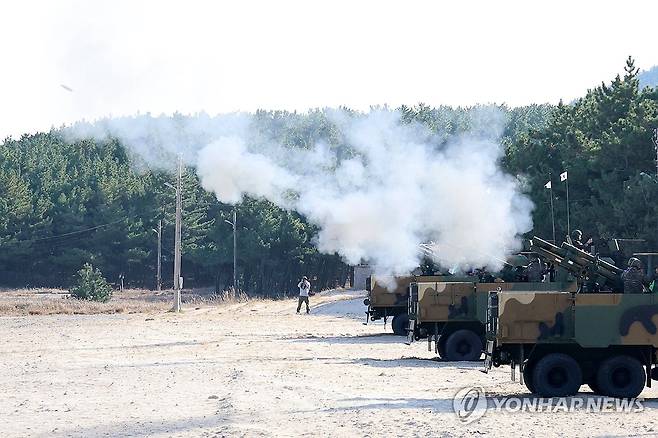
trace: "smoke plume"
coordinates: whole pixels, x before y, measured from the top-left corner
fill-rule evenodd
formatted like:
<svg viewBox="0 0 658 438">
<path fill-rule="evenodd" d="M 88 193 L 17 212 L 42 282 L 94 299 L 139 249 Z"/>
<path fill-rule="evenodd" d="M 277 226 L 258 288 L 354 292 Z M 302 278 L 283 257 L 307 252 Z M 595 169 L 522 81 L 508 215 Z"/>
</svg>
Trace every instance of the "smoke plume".
<svg viewBox="0 0 658 438">
<path fill-rule="evenodd" d="M 367 260 L 379 275 L 407 274 L 421 262 L 420 243 L 434 242 L 435 259 L 441 266 L 454 270 L 482 267 L 499 270 L 508 254 L 520 248 L 520 235 L 531 229 L 531 201 L 521 192 L 517 179 L 503 172 L 499 164 L 503 149 L 498 141 L 505 122 L 494 108 L 474 114 L 472 131 L 455 137 L 438 136 L 419 124 L 402 123 L 400 112 L 377 108 L 366 115 L 327 110 L 328 117 L 339 133 L 339 144 L 327 140 L 301 147 L 287 147 L 255 131 L 253 115 L 236 114 L 214 118 L 203 115 L 189 118 L 141 116 L 73 126 L 68 133 L 75 137 L 117 137 L 151 166 L 164 166 L 162 157 L 181 152 L 189 165 L 194 166 L 204 188 L 214 193 L 220 202 L 236 204 L 245 196 L 266 199 L 285 209 L 296 210 L 319 228 L 315 243 L 320 252 L 340 254 L 351 265 Z"/>
</svg>

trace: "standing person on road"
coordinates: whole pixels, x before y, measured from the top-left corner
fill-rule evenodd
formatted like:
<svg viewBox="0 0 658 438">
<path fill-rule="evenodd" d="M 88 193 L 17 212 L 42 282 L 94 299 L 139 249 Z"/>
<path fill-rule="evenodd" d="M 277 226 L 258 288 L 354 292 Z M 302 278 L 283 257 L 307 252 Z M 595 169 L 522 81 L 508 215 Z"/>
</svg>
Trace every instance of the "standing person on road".
<svg viewBox="0 0 658 438">
<path fill-rule="evenodd" d="M 297 312 L 299 315 L 302 304 L 305 303 L 306 307 L 306 311 L 307 315 L 310 311 L 309 304 L 309 298 L 308 298 L 311 285 L 306 276 L 303 276 L 302 280 L 298 283 L 299 293 L 299 297 L 298 301 Z"/>
</svg>

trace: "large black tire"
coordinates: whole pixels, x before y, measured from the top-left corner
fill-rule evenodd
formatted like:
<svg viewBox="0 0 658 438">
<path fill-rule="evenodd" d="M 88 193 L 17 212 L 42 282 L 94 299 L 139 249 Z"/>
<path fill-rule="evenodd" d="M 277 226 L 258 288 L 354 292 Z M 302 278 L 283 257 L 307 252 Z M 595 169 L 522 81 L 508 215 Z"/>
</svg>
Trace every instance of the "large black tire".
<svg viewBox="0 0 658 438">
<path fill-rule="evenodd" d="M 395 315 L 391 321 L 391 327 L 393 331 L 394 334 L 396 334 L 397 327 L 397 323 L 399 315 Z"/>
<path fill-rule="evenodd" d="M 475 361 L 480 359 L 483 347 L 482 341 L 479 335 L 470 330 L 462 329 L 450 334 L 445 343 L 445 359 L 449 361 Z"/>
<path fill-rule="evenodd" d="M 406 336 L 409 322 L 409 318 L 407 314 L 395 315 L 391 323 L 392 328 L 395 335 Z"/>
<path fill-rule="evenodd" d="M 570 356 L 562 353 L 554 353 L 543 356 L 529 372 L 532 376 L 532 386 L 537 394 L 543 397 L 553 397 L 570 396 L 576 394 L 582 384 L 582 372 L 580 367 L 576 361 Z"/>
<path fill-rule="evenodd" d="M 532 379 L 532 366 L 529 362 L 524 365 L 523 372 L 523 377 L 524 383 L 528 390 L 532 393 L 536 393 L 536 389 L 534 386 Z"/>
<path fill-rule="evenodd" d="M 634 398 L 638 396 L 644 388 L 646 380 L 646 376 L 644 368 L 638 360 L 632 357 L 624 355 L 619 355 L 607 359 L 603 361 L 597 371 L 596 378 L 596 385 L 602 395 L 611 397 L 630 398 Z"/>
</svg>

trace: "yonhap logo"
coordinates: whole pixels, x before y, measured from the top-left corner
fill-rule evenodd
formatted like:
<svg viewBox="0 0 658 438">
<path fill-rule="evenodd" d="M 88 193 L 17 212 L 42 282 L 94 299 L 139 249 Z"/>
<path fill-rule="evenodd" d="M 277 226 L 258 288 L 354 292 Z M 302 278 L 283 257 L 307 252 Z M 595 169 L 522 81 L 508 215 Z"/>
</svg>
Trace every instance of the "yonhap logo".
<svg viewBox="0 0 658 438">
<path fill-rule="evenodd" d="M 496 413 L 498 412 L 513 413 L 523 412 L 544 413 L 571 412 L 587 412 L 606 413 L 611 412 L 632 414 L 644 412 L 644 398 L 625 399 L 585 394 L 568 397 L 549 397 L 527 396 L 493 397 L 487 398 L 484 388 L 480 386 L 470 386 L 460 389 L 453 398 L 453 409 L 459 421 L 465 425 L 472 423 L 483 417 L 488 411 Z"/>
<path fill-rule="evenodd" d="M 486 413 L 487 407 L 487 401 L 484 388 L 480 386 L 463 388 L 454 395 L 453 402 L 453 409 L 460 422 L 464 424 L 469 424 L 479 419 Z"/>
</svg>

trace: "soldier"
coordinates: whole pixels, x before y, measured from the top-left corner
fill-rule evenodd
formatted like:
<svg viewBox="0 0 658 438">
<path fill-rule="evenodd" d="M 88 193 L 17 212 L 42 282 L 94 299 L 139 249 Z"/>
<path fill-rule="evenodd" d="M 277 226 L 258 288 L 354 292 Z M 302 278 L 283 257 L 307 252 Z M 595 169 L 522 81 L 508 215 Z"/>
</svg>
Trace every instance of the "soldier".
<svg viewBox="0 0 658 438">
<path fill-rule="evenodd" d="M 582 240 L 583 235 L 582 231 L 577 229 L 572 232 L 571 237 L 572 245 L 581 250 L 589 253 L 589 247 L 593 241 L 591 237 L 586 243 L 583 243 Z"/>
<path fill-rule="evenodd" d="M 524 282 L 528 280 L 524 272 L 524 266 L 515 266 L 509 263 L 508 262 L 498 274 L 494 281 L 495 282 Z"/>
<path fill-rule="evenodd" d="M 545 270 L 544 266 L 541 260 L 536 256 L 530 256 L 532 257 L 530 262 L 526 268 L 526 272 L 527 278 L 529 282 L 542 282 L 544 278 Z"/>
<path fill-rule="evenodd" d="M 554 264 L 553 263 L 549 263 L 547 268 L 546 270 L 547 278 L 548 282 L 552 282 L 556 281 L 556 269 Z"/>
<path fill-rule="evenodd" d="M 594 234 L 591 239 L 592 241 L 590 249 L 593 249 L 592 255 L 596 255 L 595 254 L 602 258 L 611 258 L 611 253 L 608 241 L 604 238 L 598 235 L 599 234 Z"/>
<path fill-rule="evenodd" d="M 495 280 L 494 276 L 490 273 L 484 268 L 479 268 L 474 271 L 473 275 L 478 277 L 478 281 L 482 283 L 491 283 Z"/>
<path fill-rule="evenodd" d="M 631 294 L 640 294 L 644 292 L 644 288 L 643 284 L 645 280 L 645 276 L 643 272 L 641 261 L 637 258 L 633 257 L 628 260 L 628 268 L 621 275 L 624 287 L 624 293 Z"/>
<path fill-rule="evenodd" d="M 306 276 L 303 276 L 302 280 L 298 283 L 299 293 L 298 304 L 296 313 L 299 314 L 303 302 L 306 306 L 306 311 L 307 315 L 310 311 L 309 304 L 309 293 L 311 285 Z"/>
</svg>

